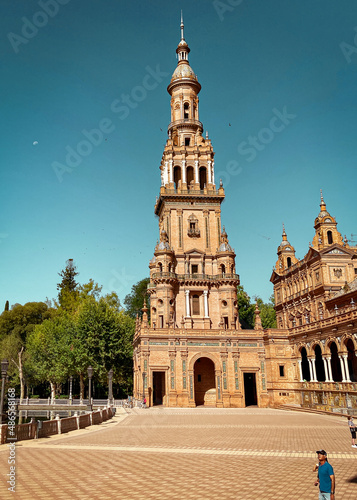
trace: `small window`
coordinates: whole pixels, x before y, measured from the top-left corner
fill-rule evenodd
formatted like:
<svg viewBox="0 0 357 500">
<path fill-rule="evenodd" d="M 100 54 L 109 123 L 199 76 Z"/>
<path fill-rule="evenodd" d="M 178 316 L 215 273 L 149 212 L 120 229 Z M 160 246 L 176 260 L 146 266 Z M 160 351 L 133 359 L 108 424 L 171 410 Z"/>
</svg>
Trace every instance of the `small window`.
<svg viewBox="0 0 357 500">
<path fill-rule="evenodd" d="M 280 377 L 284 377 L 285 376 L 284 369 L 284 365 L 279 365 L 279 371 Z"/>
<path fill-rule="evenodd" d="M 356 269 L 355 267 L 354 272 L 357 276 L 357 268 Z"/>
<path fill-rule="evenodd" d="M 333 238 L 332 233 L 331 231 L 327 231 L 328 243 L 328 244 L 332 244 L 333 242 Z"/>
<path fill-rule="evenodd" d="M 198 265 L 193 265 L 191 266 L 192 274 L 197 274 L 198 272 Z"/>
<path fill-rule="evenodd" d="M 189 146 L 190 144 L 190 138 L 189 137 L 185 137 L 185 146 Z"/>
<path fill-rule="evenodd" d="M 288 268 L 291 267 L 291 258 L 289 257 L 287 257 L 287 266 Z"/>
<path fill-rule="evenodd" d="M 164 326 L 164 317 L 165 316 L 161 315 L 159 317 L 159 328 L 163 328 Z"/>
<path fill-rule="evenodd" d="M 185 103 L 184 106 L 184 119 L 188 119 L 189 118 L 189 114 L 188 112 L 189 108 L 189 104 L 187 103 Z"/>
<path fill-rule="evenodd" d="M 224 316 L 226 317 L 223 317 L 224 323 L 224 329 L 228 329 L 228 317 Z"/>
<path fill-rule="evenodd" d="M 194 315 L 198 315 L 200 314 L 200 310 L 199 297 L 198 295 L 193 295 L 192 300 L 192 314 Z"/>
</svg>

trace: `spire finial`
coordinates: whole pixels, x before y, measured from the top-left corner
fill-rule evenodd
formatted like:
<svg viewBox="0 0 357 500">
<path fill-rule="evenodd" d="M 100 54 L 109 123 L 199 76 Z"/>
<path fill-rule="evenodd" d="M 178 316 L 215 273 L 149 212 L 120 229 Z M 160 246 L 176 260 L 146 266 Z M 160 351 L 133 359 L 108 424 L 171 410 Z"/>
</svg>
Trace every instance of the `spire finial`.
<svg viewBox="0 0 357 500">
<path fill-rule="evenodd" d="M 283 231 L 282 235 L 283 241 L 287 241 L 287 237 L 285 229 L 285 226 L 283 222 L 282 226 L 283 224 Z"/>
<path fill-rule="evenodd" d="M 326 204 L 325 204 L 323 196 L 322 189 L 320 189 L 320 194 L 321 200 L 320 204 L 321 210 L 326 210 Z"/>
<path fill-rule="evenodd" d="M 184 29 L 183 14 L 182 9 L 181 12 L 181 26 L 180 24 L 181 30 L 181 40 L 184 40 Z"/>
</svg>

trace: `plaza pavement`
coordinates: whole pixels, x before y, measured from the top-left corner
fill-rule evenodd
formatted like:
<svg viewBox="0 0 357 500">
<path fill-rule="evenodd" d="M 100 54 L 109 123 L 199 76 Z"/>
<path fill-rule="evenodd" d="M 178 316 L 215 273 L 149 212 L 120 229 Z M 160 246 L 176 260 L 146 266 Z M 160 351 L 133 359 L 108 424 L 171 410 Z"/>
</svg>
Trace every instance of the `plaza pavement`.
<svg viewBox="0 0 357 500">
<path fill-rule="evenodd" d="M 357 449 L 351 448 L 351 441 L 346 418 L 252 407 L 237 409 L 198 408 L 194 409 L 171 409 L 158 407 L 147 409 L 134 409 L 127 413 L 123 410 L 112 420 L 93 427 L 36 441 L 19 442 L 16 446 L 16 493 L 8 492 L 6 483 L 9 466 L 7 462 L 9 450 L 6 445 L 0 446 L 0 499 L 38 500 L 75 499 L 100 500 L 117 499 L 124 500 L 165 499 L 205 500 L 252 499 L 318 499 L 318 490 L 313 485 L 316 475 L 312 470 L 316 457 L 316 450 L 322 448 L 327 450 L 336 475 L 336 500 L 357 500 Z"/>
</svg>

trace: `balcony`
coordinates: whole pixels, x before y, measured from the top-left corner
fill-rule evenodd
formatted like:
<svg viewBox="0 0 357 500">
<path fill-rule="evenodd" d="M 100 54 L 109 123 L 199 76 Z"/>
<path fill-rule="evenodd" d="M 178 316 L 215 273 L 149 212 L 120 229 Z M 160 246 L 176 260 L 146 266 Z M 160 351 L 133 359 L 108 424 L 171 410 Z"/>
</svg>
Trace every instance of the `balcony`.
<svg viewBox="0 0 357 500">
<path fill-rule="evenodd" d="M 157 272 L 152 274 L 152 279 L 156 280 L 157 279 L 159 280 L 164 279 L 171 280 L 173 279 L 181 282 L 194 281 L 219 282 L 217 281 L 239 281 L 239 275 L 230 273 L 214 275 L 202 274 L 196 274 L 198 273 L 190 274 L 179 274 L 168 272 Z"/>
</svg>

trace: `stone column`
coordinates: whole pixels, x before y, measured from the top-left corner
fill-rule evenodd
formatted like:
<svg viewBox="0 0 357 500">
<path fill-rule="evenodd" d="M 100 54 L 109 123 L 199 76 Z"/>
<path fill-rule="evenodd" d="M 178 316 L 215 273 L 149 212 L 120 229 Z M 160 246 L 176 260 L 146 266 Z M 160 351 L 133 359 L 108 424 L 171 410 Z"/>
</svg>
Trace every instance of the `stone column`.
<svg viewBox="0 0 357 500">
<path fill-rule="evenodd" d="M 204 301 L 204 314 L 205 318 L 207 318 L 209 317 L 208 310 L 208 291 L 206 290 L 203 291 Z"/>
<path fill-rule="evenodd" d="M 212 180 L 211 178 L 212 184 L 215 184 L 214 169 L 214 161 L 212 161 Z"/>
<path fill-rule="evenodd" d="M 329 377 L 328 366 L 327 361 L 325 357 L 321 358 L 323 359 L 325 375 L 325 382 L 330 382 Z"/>
<path fill-rule="evenodd" d="M 182 160 L 182 183 L 185 184 L 186 184 L 186 160 Z"/>
<path fill-rule="evenodd" d="M 171 183 L 175 182 L 173 180 L 173 160 L 171 160 L 173 159 L 169 160 L 169 182 Z"/>
<path fill-rule="evenodd" d="M 313 378 L 312 364 L 311 359 L 308 358 L 309 367 L 310 381 L 314 381 Z"/>
<path fill-rule="evenodd" d="M 195 159 L 194 168 L 195 183 L 199 183 L 199 173 L 198 168 L 199 162 L 200 161 L 196 160 Z"/>
<path fill-rule="evenodd" d="M 300 378 L 300 382 L 303 382 L 302 366 L 302 360 L 300 359 L 298 360 L 299 370 Z"/>
<path fill-rule="evenodd" d="M 207 166 L 208 180 L 208 184 L 211 184 L 212 180 L 211 182 L 211 160 L 208 160 L 207 162 Z"/>
<path fill-rule="evenodd" d="M 164 184 L 165 186 L 168 182 L 168 161 L 165 161 L 164 174 Z"/>
<path fill-rule="evenodd" d="M 190 317 L 191 316 L 190 313 L 190 301 L 189 296 L 190 292 L 189 290 L 185 290 L 186 302 L 186 317 Z"/>
<path fill-rule="evenodd" d="M 316 382 L 317 382 L 316 370 L 315 363 L 315 358 L 312 358 L 311 360 L 312 366 L 313 376 L 313 380 L 311 381 Z"/>
<path fill-rule="evenodd" d="M 346 381 L 347 382 L 351 382 L 350 377 L 348 363 L 348 355 L 346 354 L 344 354 L 342 355 L 345 367 Z"/>
<path fill-rule="evenodd" d="M 339 357 L 340 363 L 342 374 L 342 383 L 346 382 L 346 377 L 343 358 L 340 354 L 338 357 Z"/>
<path fill-rule="evenodd" d="M 327 381 L 332 382 L 333 382 L 332 372 L 331 363 L 331 356 L 327 356 L 326 358 L 328 367 L 329 380 Z"/>
</svg>

